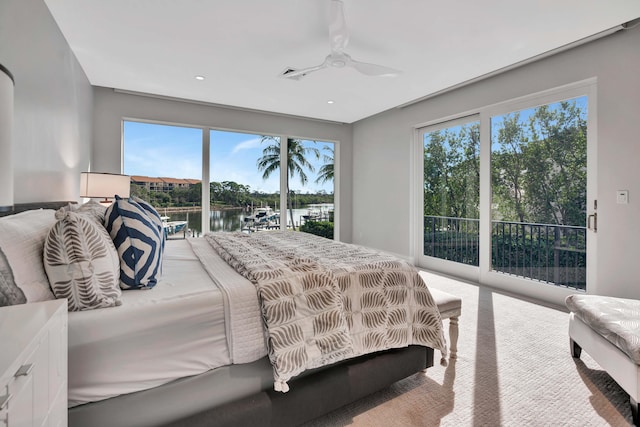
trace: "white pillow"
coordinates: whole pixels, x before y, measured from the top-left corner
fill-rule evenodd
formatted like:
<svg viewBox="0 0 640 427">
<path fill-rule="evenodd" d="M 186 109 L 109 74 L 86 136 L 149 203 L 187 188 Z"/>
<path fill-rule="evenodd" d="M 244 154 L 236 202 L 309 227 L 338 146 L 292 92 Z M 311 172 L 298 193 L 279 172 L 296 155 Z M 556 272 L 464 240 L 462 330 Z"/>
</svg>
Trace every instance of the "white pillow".
<svg viewBox="0 0 640 427">
<path fill-rule="evenodd" d="M 43 249 L 46 237 L 51 227 L 55 222 L 55 211 L 50 209 L 41 209 L 39 210 L 32 210 L 0 218 L 0 248 L 5 255 L 12 270 L 16 285 L 21 289 L 26 297 L 27 302 L 34 302 L 56 299 L 50 288 L 48 279 L 43 264 Z"/>
<path fill-rule="evenodd" d="M 61 207 L 56 213 L 70 211 L 82 214 L 91 219 L 104 226 L 104 220 L 105 214 L 107 207 L 98 202 L 90 200 L 83 204 L 69 203 L 65 206 Z"/>
<path fill-rule="evenodd" d="M 88 201 L 88 202 L 78 206 L 73 207 L 71 210 L 88 216 L 98 223 L 104 227 L 104 220 L 107 207 L 93 200 Z"/>
<path fill-rule="evenodd" d="M 78 311 L 120 305 L 119 270 L 119 257 L 109 235 L 101 224 L 96 223 L 91 217 L 72 211 L 62 209 L 56 213 L 57 221 L 50 230 L 44 246 L 44 266 L 54 293 L 57 298 L 67 298 L 69 311 Z"/>
</svg>

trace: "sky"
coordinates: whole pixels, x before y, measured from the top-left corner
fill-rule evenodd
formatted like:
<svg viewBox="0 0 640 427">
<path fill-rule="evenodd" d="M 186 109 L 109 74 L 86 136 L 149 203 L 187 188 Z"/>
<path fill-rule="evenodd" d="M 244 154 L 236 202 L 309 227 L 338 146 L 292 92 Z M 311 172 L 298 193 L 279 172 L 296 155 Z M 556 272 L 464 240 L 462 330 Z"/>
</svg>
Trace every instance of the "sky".
<svg viewBox="0 0 640 427">
<path fill-rule="evenodd" d="M 500 151 L 500 145 L 498 141 L 498 132 L 503 127 L 503 123 L 506 117 L 513 113 L 501 115 L 491 117 L 491 125 L 492 151 Z M 519 123 L 524 129 L 528 129 L 529 118 L 535 113 L 537 107 L 533 107 L 518 111 L 519 115 Z M 581 117 L 586 120 L 588 107 L 588 100 L 587 96 L 580 97 L 567 100 L 574 102 L 582 111 Z M 441 131 L 446 131 L 453 135 L 458 136 L 464 126 L 469 126 L 480 122 L 476 120 L 463 124 L 441 129 Z M 556 102 L 548 104 L 549 108 L 553 111 L 560 108 L 560 102 Z M 430 140 L 430 136 L 433 132 L 424 133 L 424 139 L 423 144 L 426 147 Z"/>
<path fill-rule="evenodd" d="M 124 121 L 124 174 L 141 176 L 202 179 L 202 134 L 200 129 L 136 122 Z M 273 193 L 279 190 L 279 173 L 274 173 L 267 180 L 263 180 L 262 173 L 256 166 L 257 160 L 262 156 L 262 152 L 272 141 L 261 142 L 261 135 L 211 130 L 210 137 L 210 181 L 230 181 L 249 186 L 251 191 Z M 333 181 L 316 185 L 315 180 L 320 167 L 325 163 L 322 158 L 318 161 L 311 153 L 307 158 L 314 166 L 315 172 L 307 171 L 308 179 L 306 186 L 302 185 L 298 177 L 294 177 L 290 184 L 291 189 L 301 193 L 315 193 L 322 190 L 333 194 Z M 334 143 L 305 141 L 304 144 L 318 148 L 323 153 L 330 153 L 322 147 L 333 147 Z"/>
</svg>

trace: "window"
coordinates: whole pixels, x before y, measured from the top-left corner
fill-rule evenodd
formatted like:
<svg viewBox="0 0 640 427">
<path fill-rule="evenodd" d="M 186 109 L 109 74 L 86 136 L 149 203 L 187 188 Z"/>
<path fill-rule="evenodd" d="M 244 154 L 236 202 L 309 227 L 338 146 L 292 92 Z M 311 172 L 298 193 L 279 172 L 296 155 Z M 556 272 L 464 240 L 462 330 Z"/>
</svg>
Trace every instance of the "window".
<svg viewBox="0 0 640 427">
<path fill-rule="evenodd" d="M 299 229 L 333 239 L 334 205 L 334 144 L 329 142 L 314 141 L 289 138 L 287 142 L 288 172 L 287 186 L 288 204 L 287 226 L 293 229 Z"/>
<path fill-rule="evenodd" d="M 579 289 L 586 289 L 586 279 L 587 133 L 587 96 L 577 98 L 508 113 L 491 117 L 492 249 L 491 268 L 495 271 Z"/>
<path fill-rule="evenodd" d="M 425 129 L 422 133 L 423 149 L 423 200 L 424 229 L 423 255 L 475 266 L 479 266 L 479 202 L 480 166 L 479 151 L 480 145 L 479 120 L 447 125 L 447 127 L 436 126 Z"/>
<path fill-rule="evenodd" d="M 147 200 L 163 214 L 171 211 L 178 207 L 199 207 L 201 203 L 202 157 L 202 129 L 128 121 L 124 121 L 123 130 L 123 172 L 131 177 L 131 194 Z"/>
<path fill-rule="evenodd" d="M 288 167 L 287 180 L 282 180 L 280 169 L 282 153 L 280 142 L 283 137 L 129 121 L 123 121 L 123 172 L 132 176 L 132 193 L 152 203 L 164 217 L 167 222 L 186 222 L 192 235 L 199 235 L 204 231 L 240 231 L 251 232 L 285 228 L 298 229 L 333 238 L 334 216 L 334 143 L 292 138 L 287 138 L 286 154 Z M 202 185 L 202 176 L 209 176 L 208 184 Z M 203 206 L 202 200 L 209 196 L 209 206 Z"/>
<path fill-rule="evenodd" d="M 280 166 L 279 137 L 268 137 L 259 135 L 225 131 L 211 130 L 210 166 L 211 186 L 211 231 L 260 231 L 280 228 L 279 200 L 280 196 Z M 277 145 L 274 149 L 270 144 Z"/>
</svg>

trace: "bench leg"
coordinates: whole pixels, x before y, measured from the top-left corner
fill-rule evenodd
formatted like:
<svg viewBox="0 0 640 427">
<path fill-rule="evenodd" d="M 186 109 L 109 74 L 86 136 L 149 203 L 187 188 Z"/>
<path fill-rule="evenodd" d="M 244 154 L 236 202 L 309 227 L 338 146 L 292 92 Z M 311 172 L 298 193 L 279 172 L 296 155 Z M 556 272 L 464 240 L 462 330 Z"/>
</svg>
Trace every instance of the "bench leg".
<svg viewBox="0 0 640 427">
<path fill-rule="evenodd" d="M 581 348 L 573 339 L 570 339 L 570 346 L 571 356 L 575 358 L 580 358 L 582 349 Z"/>
<path fill-rule="evenodd" d="M 637 426 L 640 425 L 639 421 L 638 404 L 633 397 L 630 397 L 630 405 L 632 414 L 633 424 Z"/>
<path fill-rule="evenodd" d="M 459 331 L 459 319 L 457 316 L 449 318 L 449 325 L 450 347 L 450 359 L 457 359 L 457 346 Z"/>
</svg>

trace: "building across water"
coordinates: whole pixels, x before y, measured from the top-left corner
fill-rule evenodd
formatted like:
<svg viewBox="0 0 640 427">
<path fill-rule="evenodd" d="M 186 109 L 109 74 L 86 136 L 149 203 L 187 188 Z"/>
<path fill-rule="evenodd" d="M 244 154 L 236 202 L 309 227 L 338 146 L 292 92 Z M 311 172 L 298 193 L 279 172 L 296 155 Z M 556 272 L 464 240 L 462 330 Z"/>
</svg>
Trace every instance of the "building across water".
<svg viewBox="0 0 640 427">
<path fill-rule="evenodd" d="M 157 192 L 168 193 L 177 188 L 188 189 L 192 186 L 201 183 L 201 180 L 195 179 L 182 179 L 166 177 L 157 177 L 139 176 L 133 175 L 131 178 L 131 184 L 144 187 L 151 192 Z"/>
</svg>

